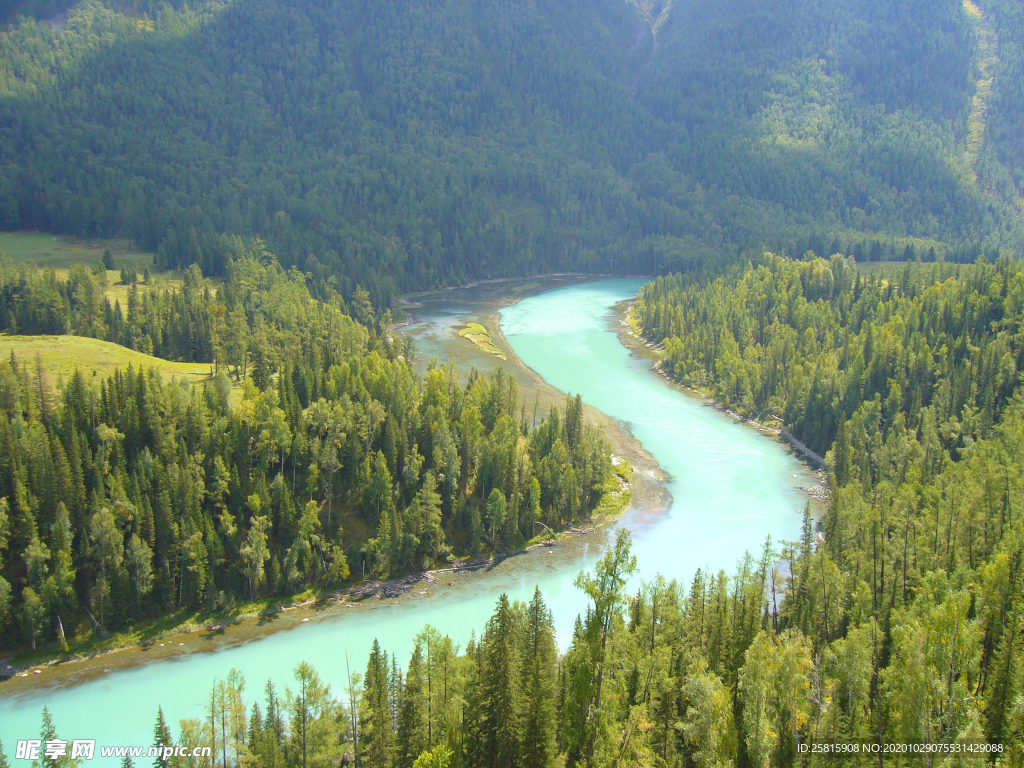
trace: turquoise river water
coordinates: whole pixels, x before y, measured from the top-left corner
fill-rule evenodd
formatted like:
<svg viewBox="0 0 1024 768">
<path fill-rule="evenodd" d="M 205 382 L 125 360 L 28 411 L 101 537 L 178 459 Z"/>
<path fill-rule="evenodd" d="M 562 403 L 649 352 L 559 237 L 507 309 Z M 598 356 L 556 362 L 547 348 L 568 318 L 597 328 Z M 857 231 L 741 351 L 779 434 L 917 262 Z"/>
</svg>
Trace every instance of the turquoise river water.
<svg viewBox="0 0 1024 768">
<path fill-rule="evenodd" d="M 667 510 L 628 510 L 617 524 L 631 530 L 643 578 L 659 574 L 689 582 L 697 568 L 731 569 L 747 550 L 757 552 L 768 534 L 775 540 L 797 538 L 805 497 L 797 485 L 806 484 L 806 469 L 778 443 L 670 387 L 622 345 L 611 326 L 612 305 L 635 294 L 643 281 L 621 279 L 579 284 L 537 294 L 501 311 L 501 327 L 506 339 L 521 360 L 557 389 L 582 395 L 585 402 L 626 425 L 670 477 L 666 484 L 673 500 Z M 487 572 L 456 576 L 441 585 L 419 585 L 403 597 L 314 613 L 246 642 L 225 643 L 188 636 L 186 643 L 137 653 L 151 655 L 104 672 L 102 659 L 79 663 L 82 670 L 47 685 L 48 669 L 29 685 L 0 684 L 0 736 L 13 766 L 28 764 L 14 759 L 15 741 L 38 737 L 41 707 L 49 707 L 61 739 L 97 739 L 97 746 L 149 744 L 158 704 L 174 724 L 183 717 L 200 717 L 212 683 L 234 667 L 245 675 L 247 701 L 260 696 L 265 680 L 273 679 L 279 690 L 290 683 L 291 672 L 302 659 L 312 663 L 337 696 L 345 691 L 347 653 L 353 671 L 361 671 L 374 638 L 401 660 L 407 659 L 415 633 L 429 623 L 462 644 L 485 623 L 500 592 L 526 601 L 538 584 L 555 616 L 560 646 L 566 647 L 576 615 L 585 608 L 585 597 L 571 585 L 578 571 L 591 565 L 606 545 L 608 530 L 572 538 L 566 544 L 513 557 Z M 117 763 L 96 758 L 90 764 Z"/>
</svg>

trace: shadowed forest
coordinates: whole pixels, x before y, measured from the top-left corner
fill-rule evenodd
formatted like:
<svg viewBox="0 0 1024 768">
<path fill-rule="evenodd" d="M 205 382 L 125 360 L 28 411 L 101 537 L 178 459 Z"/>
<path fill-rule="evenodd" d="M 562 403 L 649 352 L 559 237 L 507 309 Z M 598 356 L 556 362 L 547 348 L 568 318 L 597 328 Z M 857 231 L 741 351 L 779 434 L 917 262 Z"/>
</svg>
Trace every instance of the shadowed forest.
<svg viewBox="0 0 1024 768">
<path fill-rule="evenodd" d="M 158 254 L 158 266 L 183 268 L 197 262 L 207 275 L 222 275 L 231 254 L 225 236 L 262 237 L 285 265 L 335 281 L 346 300 L 361 283 L 376 305 L 388 305 L 396 292 L 474 279 L 561 270 L 661 273 L 733 258 L 747 248 L 853 255 L 861 261 L 943 256 L 952 261 L 1021 253 L 1021 10 L 1010 0 L 987 0 L 975 6 L 988 30 L 985 65 L 996 69 L 983 115 L 969 126 L 978 79 L 979 18 L 955 0 L 841 3 L 806 0 L 674 2 L 635 6 L 614 0 L 593 3 L 339 2 L 90 0 L 72 5 L 38 0 L 13 7 L 0 38 L 0 226 L 86 235 L 117 233 Z"/>
</svg>

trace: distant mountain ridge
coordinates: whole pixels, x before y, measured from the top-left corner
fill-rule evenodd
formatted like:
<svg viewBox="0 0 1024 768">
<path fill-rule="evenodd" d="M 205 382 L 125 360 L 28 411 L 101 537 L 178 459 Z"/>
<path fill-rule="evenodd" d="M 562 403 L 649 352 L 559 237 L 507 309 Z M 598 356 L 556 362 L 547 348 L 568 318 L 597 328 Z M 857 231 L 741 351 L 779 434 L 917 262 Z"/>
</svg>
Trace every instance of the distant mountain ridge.
<svg viewBox="0 0 1024 768">
<path fill-rule="evenodd" d="M 204 0 L 167 4 L 86 0 L 73 5 L 60 28 L 23 19 L 0 31 L 0 227 L 128 235 L 172 267 L 198 261 L 209 274 L 223 270 L 232 234 L 264 237 L 285 263 L 336 280 L 346 295 L 360 282 L 385 303 L 394 292 L 470 279 L 551 270 L 657 272 L 725 258 L 761 244 L 792 251 L 840 249 L 874 259 L 933 253 L 971 260 L 981 251 L 1020 254 L 1022 169 L 1021 12 L 1010 0 L 985 0 L 976 6 L 999 40 L 980 150 L 968 156 L 969 125 L 978 81 L 978 16 L 956 0 L 847 1 L 801 0 L 627 3 L 623 0 L 544 1 Z M 35 0 L 19 7 L 44 16 L 68 6 Z"/>
</svg>

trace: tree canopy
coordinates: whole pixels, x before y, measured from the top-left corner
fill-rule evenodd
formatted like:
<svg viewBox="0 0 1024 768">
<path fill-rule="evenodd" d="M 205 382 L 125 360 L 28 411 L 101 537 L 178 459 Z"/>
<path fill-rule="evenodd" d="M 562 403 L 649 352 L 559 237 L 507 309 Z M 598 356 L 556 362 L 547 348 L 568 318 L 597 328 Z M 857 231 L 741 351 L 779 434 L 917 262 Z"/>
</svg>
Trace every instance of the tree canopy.
<svg viewBox="0 0 1024 768">
<path fill-rule="evenodd" d="M 200 265 L 206 274 L 222 274 L 233 253 L 223 236 L 263 237 L 284 264 L 336 281 L 346 299 L 362 284 L 376 305 L 388 305 L 394 292 L 480 278 L 566 269 L 658 273 L 734 257 L 752 245 L 822 255 L 838 238 L 846 254 L 881 259 L 912 249 L 973 261 L 980 251 L 1020 253 L 1020 17 L 1013 2 L 824 2 L 801 0 L 637 3 L 468 3 L 212 0 L 167 3 L 91 0 L 57 5 L 36 0 L 0 32 L 0 227 L 129 236 L 166 266 Z"/>
</svg>

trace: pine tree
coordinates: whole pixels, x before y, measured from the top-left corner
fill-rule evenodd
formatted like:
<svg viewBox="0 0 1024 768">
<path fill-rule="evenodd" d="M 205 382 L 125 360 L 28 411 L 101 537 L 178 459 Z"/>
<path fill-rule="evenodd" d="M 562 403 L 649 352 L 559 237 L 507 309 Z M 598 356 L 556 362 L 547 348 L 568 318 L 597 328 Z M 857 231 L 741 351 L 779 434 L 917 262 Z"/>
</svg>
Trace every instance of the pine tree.
<svg viewBox="0 0 1024 768">
<path fill-rule="evenodd" d="M 541 768 L 552 765 L 556 757 L 556 726 L 555 695 L 557 648 L 555 644 L 552 617 L 537 587 L 527 610 L 525 640 L 523 646 L 523 721 L 522 764 Z"/>
<path fill-rule="evenodd" d="M 53 758 L 46 755 L 45 748 L 47 743 L 57 738 L 56 730 L 53 723 L 51 714 L 46 706 L 44 706 L 41 715 L 42 725 L 41 723 L 40 739 L 42 743 L 42 748 L 38 761 L 33 761 L 33 766 L 38 766 L 41 768 L 56 768 L 61 765 L 61 758 Z"/>
<path fill-rule="evenodd" d="M 430 746 L 428 742 L 428 692 L 424 679 L 423 645 L 417 642 L 410 660 L 405 677 L 399 708 L 396 751 L 396 768 L 411 768 L 416 758 Z"/>
<path fill-rule="evenodd" d="M 392 725 L 392 710 L 389 692 L 391 680 L 388 658 L 375 639 L 369 658 L 360 702 L 359 725 L 359 758 L 367 768 L 389 768 L 395 749 L 395 736 Z"/>
<path fill-rule="evenodd" d="M 315 750 L 315 724 L 327 708 L 329 695 L 328 687 L 324 686 L 316 672 L 306 662 L 301 662 L 295 670 L 295 677 L 298 682 L 298 687 L 294 695 L 289 694 L 291 714 L 291 737 L 300 754 L 302 768 L 307 768 L 308 763 Z"/>
<path fill-rule="evenodd" d="M 256 743 L 250 742 L 249 747 L 253 754 L 256 761 L 264 768 L 279 768 L 285 764 L 283 747 L 284 725 L 280 716 L 278 699 L 272 682 L 268 680 L 265 689 L 265 702 L 266 708 L 262 723 L 250 719 L 250 725 L 253 732 L 258 731 L 260 735 Z M 254 705 L 253 718 L 258 714 L 258 708 Z"/>
<path fill-rule="evenodd" d="M 476 695 L 478 708 L 473 733 L 472 753 L 477 764 L 508 768 L 519 764 L 523 728 L 522 665 L 520 643 L 521 630 L 520 617 L 505 594 L 501 594 L 495 612 L 489 620 L 477 654 L 479 667 Z"/>
<path fill-rule="evenodd" d="M 154 746 L 157 747 L 169 746 L 173 745 L 171 733 L 166 723 L 162 709 L 158 707 L 158 713 L 154 729 Z M 157 757 L 153 764 L 153 768 L 169 768 L 170 763 L 169 758 L 164 756 L 161 752 Z"/>
<path fill-rule="evenodd" d="M 72 551 L 73 531 L 69 513 L 63 502 L 58 502 L 55 519 L 51 532 L 51 547 L 53 559 L 52 573 L 48 580 L 48 592 L 51 604 L 58 616 L 70 617 L 76 606 L 75 582 L 76 570 Z"/>
</svg>

